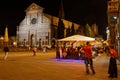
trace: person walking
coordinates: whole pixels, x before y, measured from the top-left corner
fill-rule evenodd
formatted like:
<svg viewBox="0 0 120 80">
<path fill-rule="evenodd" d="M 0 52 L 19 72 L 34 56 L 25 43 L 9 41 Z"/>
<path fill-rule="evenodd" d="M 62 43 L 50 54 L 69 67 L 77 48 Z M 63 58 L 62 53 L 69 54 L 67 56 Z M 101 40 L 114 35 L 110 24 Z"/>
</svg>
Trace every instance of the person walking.
<svg viewBox="0 0 120 80">
<path fill-rule="evenodd" d="M 6 60 L 8 55 L 9 50 L 8 46 L 4 46 L 4 54 L 5 52 L 4 60 Z"/>
<path fill-rule="evenodd" d="M 108 72 L 109 76 L 107 77 L 112 78 L 117 78 L 118 77 L 117 66 L 116 60 L 117 56 L 117 52 L 114 48 L 114 46 L 110 46 L 110 51 L 109 49 L 110 57 L 109 65 Z"/>
<path fill-rule="evenodd" d="M 92 50 L 91 46 L 89 42 L 86 42 L 86 45 L 81 48 L 84 52 L 85 64 L 86 69 L 86 73 L 89 74 L 90 73 L 89 70 L 89 66 L 90 64 L 90 69 L 91 69 L 93 74 L 95 74 L 95 71 L 93 65 L 92 54 Z"/>
</svg>

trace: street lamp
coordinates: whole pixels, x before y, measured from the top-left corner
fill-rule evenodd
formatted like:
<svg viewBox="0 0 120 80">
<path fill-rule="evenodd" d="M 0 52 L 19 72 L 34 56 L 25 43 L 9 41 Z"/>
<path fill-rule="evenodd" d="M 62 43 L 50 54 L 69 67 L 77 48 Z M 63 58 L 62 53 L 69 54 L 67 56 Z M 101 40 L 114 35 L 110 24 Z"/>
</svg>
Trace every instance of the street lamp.
<svg viewBox="0 0 120 80">
<path fill-rule="evenodd" d="M 0 47 L 4 46 L 3 45 L 4 36 L 3 38 L 1 35 L 0 40 Z"/>
<path fill-rule="evenodd" d="M 112 17 L 116 20 L 117 20 L 117 17 L 116 16 Z"/>
<path fill-rule="evenodd" d="M 109 40 L 110 32 L 109 27 L 106 27 L 106 31 L 107 37 L 107 42 Z"/>
</svg>

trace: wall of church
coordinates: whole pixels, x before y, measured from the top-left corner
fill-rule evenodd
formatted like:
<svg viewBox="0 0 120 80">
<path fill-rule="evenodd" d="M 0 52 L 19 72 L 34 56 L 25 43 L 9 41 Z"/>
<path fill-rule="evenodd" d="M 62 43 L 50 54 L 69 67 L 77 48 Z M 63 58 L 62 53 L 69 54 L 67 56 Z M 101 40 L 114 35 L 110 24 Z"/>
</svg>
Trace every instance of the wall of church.
<svg viewBox="0 0 120 80">
<path fill-rule="evenodd" d="M 41 14 L 39 13 L 35 14 L 30 14 L 26 15 L 26 16 L 23 21 L 22 21 L 18 27 L 17 35 L 18 37 L 17 36 L 18 40 L 17 38 L 18 41 L 17 41 L 20 47 L 21 46 L 28 46 L 26 47 L 31 46 L 35 46 L 39 47 L 41 45 L 42 48 L 44 46 L 51 47 L 51 23 L 50 19 L 45 16 L 41 13 L 43 15 L 39 15 Z M 32 19 L 35 18 L 36 18 L 36 22 L 34 23 L 32 23 Z"/>
<path fill-rule="evenodd" d="M 76 23 L 63 19 L 63 22 L 65 26 L 65 28 L 71 27 L 72 25 L 73 23 L 76 31 L 80 25 Z M 45 13 L 45 17 L 46 16 L 51 20 L 51 24 L 56 25 L 54 26 L 58 26 L 58 24 L 59 18 Z"/>
</svg>

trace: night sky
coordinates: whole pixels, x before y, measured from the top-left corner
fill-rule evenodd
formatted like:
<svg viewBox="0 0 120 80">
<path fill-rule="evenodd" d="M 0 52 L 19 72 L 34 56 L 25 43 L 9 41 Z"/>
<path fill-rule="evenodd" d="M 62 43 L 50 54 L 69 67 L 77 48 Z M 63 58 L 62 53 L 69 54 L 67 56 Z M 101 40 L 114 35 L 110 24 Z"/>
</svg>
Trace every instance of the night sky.
<svg viewBox="0 0 120 80">
<path fill-rule="evenodd" d="M 104 36 L 106 34 L 105 30 L 107 26 L 107 4 L 106 0 L 63 0 L 64 10 L 65 15 L 65 19 L 79 24 L 81 25 L 85 25 L 87 22 L 90 25 L 94 23 L 96 23 L 98 25 L 99 29 L 99 33 Z M 45 8 L 44 11 L 44 13 L 47 13 L 54 16 L 58 16 L 60 1 L 61 0 L 5 0 L 1 2 L 0 3 L 0 35 L 4 35 L 4 30 L 7 25 L 8 27 L 10 37 L 11 36 L 16 35 L 16 26 L 18 26 L 20 22 L 24 19 L 25 15 L 25 9 L 30 6 L 33 2 Z M 9 1 L 11 2 L 8 2 Z"/>
</svg>

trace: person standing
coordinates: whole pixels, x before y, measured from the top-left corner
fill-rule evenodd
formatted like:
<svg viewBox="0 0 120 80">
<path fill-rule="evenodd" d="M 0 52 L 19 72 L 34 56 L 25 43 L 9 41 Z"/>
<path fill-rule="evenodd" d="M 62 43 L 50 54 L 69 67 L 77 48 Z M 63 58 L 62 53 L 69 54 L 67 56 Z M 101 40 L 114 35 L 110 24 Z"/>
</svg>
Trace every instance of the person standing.
<svg viewBox="0 0 120 80">
<path fill-rule="evenodd" d="M 118 77 L 117 68 L 116 57 L 117 59 L 117 52 L 114 48 L 114 46 L 110 46 L 110 51 L 109 49 L 110 57 L 109 65 L 108 72 L 109 76 L 107 77 L 111 78 L 115 78 L 113 77 L 117 78 Z"/>
<path fill-rule="evenodd" d="M 46 53 L 47 51 L 47 49 L 45 45 L 43 48 L 43 53 Z"/>
<path fill-rule="evenodd" d="M 4 54 L 5 52 L 4 60 L 6 60 L 8 55 L 9 50 L 8 46 L 4 46 Z"/>
<path fill-rule="evenodd" d="M 32 55 L 35 56 L 36 56 L 37 52 L 37 48 L 35 47 L 32 48 L 34 54 Z"/>
<path fill-rule="evenodd" d="M 60 46 L 59 51 L 60 60 L 62 57 L 63 59 L 63 50 Z"/>
<path fill-rule="evenodd" d="M 87 44 L 80 49 L 84 51 L 85 64 L 86 69 L 86 73 L 89 74 L 89 66 L 90 64 L 90 69 L 91 69 L 93 74 L 95 74 L 95 71 L 93 65 L 92 54 L 92 50 L 91 46 L 89 42 L 87 42 L 85 43 Z"/>
</svg>

